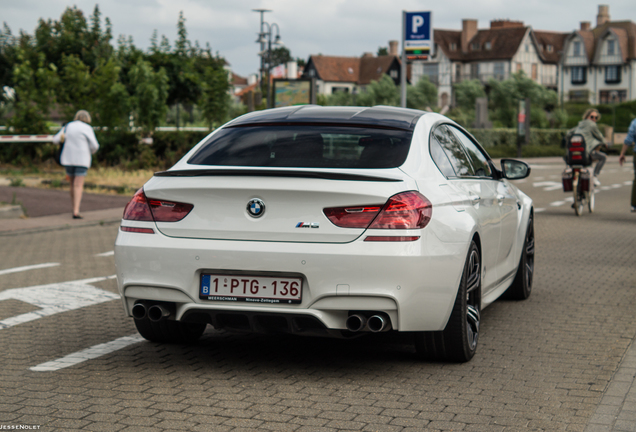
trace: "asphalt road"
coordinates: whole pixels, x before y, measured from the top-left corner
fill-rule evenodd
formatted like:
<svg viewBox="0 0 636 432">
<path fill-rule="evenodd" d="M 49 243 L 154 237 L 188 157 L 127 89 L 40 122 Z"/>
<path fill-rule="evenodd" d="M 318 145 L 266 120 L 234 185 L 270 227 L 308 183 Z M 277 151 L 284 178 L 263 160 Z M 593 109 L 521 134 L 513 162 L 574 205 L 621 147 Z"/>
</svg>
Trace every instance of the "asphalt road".
<svg viewBox="0 0 636 432">
<path fill-rule="evenodd" d="M 417 361 L 407 337 L 392 338 L 385 336 L 343 340 L 225 334 L 209 328 L 197 345 L 166 345 L 140 341 L 131 319 L 125 317 L 117 294 L 112 252 L 118 224 L 112 223 L 55 227 L 0 236 L 0 426 L 39 425 L 41 430 L 148 431 L 246 431 L 250 430 L 295 431 L 631 431 L 636 430 L 636 350 L 632 344 L 636 335 L 636 214 L 629 212 L 631 165 L 621 168 L 611 159 L 600 178 L 604 185 L 597 196 L 596 213 L 576 217 L 559 185 L 562 165 L 549 160 L 534 162 L 532 176 L 518 185 L 535 199 L 536 269 L 533 293 L 526 302 L 497 301 L 483 312 L 479 349 L 474 359 L 466 364 L 446 364 Z"/>
</svg>

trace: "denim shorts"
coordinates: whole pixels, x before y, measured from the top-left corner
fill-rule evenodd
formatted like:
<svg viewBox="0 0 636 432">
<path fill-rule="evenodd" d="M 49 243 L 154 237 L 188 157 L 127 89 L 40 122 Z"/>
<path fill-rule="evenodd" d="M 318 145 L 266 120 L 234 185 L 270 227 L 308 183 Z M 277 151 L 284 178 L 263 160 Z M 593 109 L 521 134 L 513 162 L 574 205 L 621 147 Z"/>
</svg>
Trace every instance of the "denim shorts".
<svg viewBox="0 0 636 432">
<path fill-rule="evenodd" d="M 63 168 L 65 168 L 67 175 L 71 177 L 80 176 L 86 176 L 88 168 L 87 167 L 77 166 L 66 166 Z"/>
</svg>

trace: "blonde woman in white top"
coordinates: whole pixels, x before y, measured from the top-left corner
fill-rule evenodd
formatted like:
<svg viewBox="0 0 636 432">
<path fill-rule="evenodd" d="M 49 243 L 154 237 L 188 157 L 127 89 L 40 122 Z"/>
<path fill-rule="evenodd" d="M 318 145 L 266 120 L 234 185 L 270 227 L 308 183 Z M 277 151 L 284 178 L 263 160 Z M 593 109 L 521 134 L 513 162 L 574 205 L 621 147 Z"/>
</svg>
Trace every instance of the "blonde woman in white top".
<svg viewBox="0 0 636 432">
<path fill-rule="evenodd" d="M 76 113 L 73 121 L 68 123 L 53 139 L 54 143 L 59 144 L 64 134 L 64 146 L 60 158 L 60 163 L 64 166 L 70 182 L 70 193 L 74 219 L 81 219 L 80 209 L 85 177 L 88 169 L 91 165 L 92 156 L 99 148 L 99 144 L 97 140 L 92 127 L 90 126 L 91 120 L 90 114 L 86 110 L 81 110 Z"/>
</svg>

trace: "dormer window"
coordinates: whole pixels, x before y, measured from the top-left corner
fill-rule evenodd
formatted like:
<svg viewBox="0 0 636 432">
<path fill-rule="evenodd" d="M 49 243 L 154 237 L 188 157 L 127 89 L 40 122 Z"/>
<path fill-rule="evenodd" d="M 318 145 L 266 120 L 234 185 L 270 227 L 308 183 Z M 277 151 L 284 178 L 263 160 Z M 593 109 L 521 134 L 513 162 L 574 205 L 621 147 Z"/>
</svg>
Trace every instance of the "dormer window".
<svg viewBox="0 0 636 432">
<path fill-rule="evenodd" d="M 576 57 L 581 56 L 581 44 L 579 41 L 575 41 L 573 44 L 573 55 Z"/>
<path fill-rule="evenodd" d="M 472 50 L 475 51 L 479 51 L 480 49 L 480 44 L 478 42 L 474 42 L 472 45 Z"/>
<path fill-rule="evenodd" d="M 546 47 L 546 51 L 550 53 L 553 52 L 553 46 L 551 45 L 547 45 Z"/>
<path fill-rule="evenodd" d="M 492 46 L 491 42 L 490 41 L 486 41 L 484 46 L 486 50 L 491 50 Z"/>
<path fill-rule="evenodd" d="M 616 54 L 615 45 L 615 40 L 611 39 L 607 41 L 607 55 L 614 55 Z"/>
<path fill-rule="evenodd" d="M 457 49 L 457 44 L 455 43 L 451 43 L 449 47 L 450 50 L 452 51 L 456 51 Z"/>
</svg>

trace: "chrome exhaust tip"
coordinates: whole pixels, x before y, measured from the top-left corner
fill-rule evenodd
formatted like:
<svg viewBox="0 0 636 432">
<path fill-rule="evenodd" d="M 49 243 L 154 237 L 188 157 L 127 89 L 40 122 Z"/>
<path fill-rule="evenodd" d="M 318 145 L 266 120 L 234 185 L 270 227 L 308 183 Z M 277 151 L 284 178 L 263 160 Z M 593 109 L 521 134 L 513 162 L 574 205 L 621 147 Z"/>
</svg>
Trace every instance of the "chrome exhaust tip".
<svg viewBox="0 0 636 432">
<path fill-rule="evenodd" d="M 149 321 L 158 322 L 168 318 L 171 313 L 168 309 L 161 305 L 152 305 L 148 310 L 148 318 L 151 320 Z"/>
<path fill-rule="evenodd" d="M 387 317 L 380 315 L 372 315 L 368 320 L 368 327 L 371 332 L 379 332 L 387 330 L 390 325 L 389 319 Z"/>
<path fill-rule="evenodd" d="M 133 307 L 131 312 L 134 319 L 140 320 L 145 318 L 147 314 L 147 309 L 145 304 L 141 303 L 136 303 Z"/>
<path fill-rule="evenodd" d="M 348 317 L 346 321 L 346 328 L 350 331 L 357 332 L 363 329 L 367 323 L 367 318 L 363 315 L 357 314 L 353 314 Z"/>
</svg>

